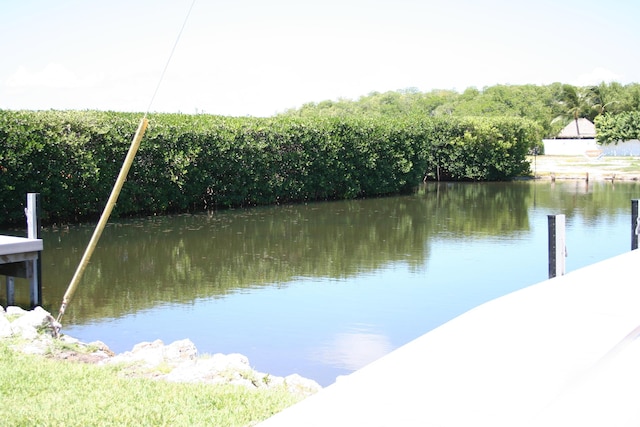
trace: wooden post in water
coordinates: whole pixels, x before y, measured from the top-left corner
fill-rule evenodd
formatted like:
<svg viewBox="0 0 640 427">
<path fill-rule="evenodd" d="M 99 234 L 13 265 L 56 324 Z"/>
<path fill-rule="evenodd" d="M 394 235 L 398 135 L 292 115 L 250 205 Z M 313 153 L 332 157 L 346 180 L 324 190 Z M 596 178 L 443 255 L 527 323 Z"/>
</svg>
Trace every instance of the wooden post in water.
<svg viewBox="0 0 640 427">
<path fill-rule="evenodd" d="M 14 277 L 12 276 L 6 276 L 6 288 L 7 302 L 7 306 L 11 306 L 15 304 L 15 286 Z"/>
<path fill-rule="evenodd" d="M 639 209 L 638 205 L 639 199 L 632 199 L 631 202 L 632 209 L 631 228 L 631 250 L 638 249 L 638 240 L 640 232 L 640 224 Z"/>
<path fill-rule="evenodd" d="M 30 239 L 41 239 L 40 208 L 40 193 L 27 193 L 27 207 L 25 211 L 27 219 L 27 237 Z M 41 260 L 42 252 L 40 251 L 36 260 L 27 264 L 31 270 L 28 275 L 30 278 L 30 301 L 31 307 L 42 306 L 42 293 Z"/>
<path fill-rule="evenodd" d="M 0 274 L 6 275 L 6 283 L 7 305 L 10 306 L 15 304 L 15 277 L 25 278 L 29 281 L 30 299 L 30 304 L 32 308 L 42 304 L 41 263 L 41 255 L 42 251 L 34 248 L 37 247 L 42 248 L 39 244 L 34 246 L 33 242 L 29 242 L 28 239 L 41 239 L 39 201 L 39 193 L 27 193 L 27 206 L 24 210 L 27 224 L 27 238 L 16 238 L 25 243 L 20 243 L 21 248 L 15 248 L 15 252 L 5 254 L 0 264 Z M 27 245 L 31 249 L 25 249 Z"/>
<path fill-rule="evenodd" d="M 566 271 L 566 264 L 565 260 L 566 256 L 565 216 L 566 215 L 548 215 L 549 257 L 549 278 L 564 275 Z"/>
</svg>

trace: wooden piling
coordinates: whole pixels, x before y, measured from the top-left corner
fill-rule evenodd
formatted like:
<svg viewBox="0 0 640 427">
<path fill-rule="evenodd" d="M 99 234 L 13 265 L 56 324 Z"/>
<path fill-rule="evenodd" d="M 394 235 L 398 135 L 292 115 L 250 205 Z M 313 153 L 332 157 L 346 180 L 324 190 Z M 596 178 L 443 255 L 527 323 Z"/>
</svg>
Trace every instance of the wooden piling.
<svg viewBox="0 0 640 427">
<path fill-rule="evenodd" d="M 30 239 L 41 239 L 40 208 L 40 193 L 27 193 L 27 208 L 25 212 L 27 217 L 27 237 Z M 30 284 L 30 303 L 32 307 L 38 306 L 42 306 L 42 262 L 41 264 L 42 251 L 39 251 L 37 258 L 30 266 L 32 268 Z"/>
<path fill-rule="evenodd" d="M 39 194 L 30 192 L 27 196 L 27 205 L 25 212 L 27 223 L 27 238 L 11 236 L 0 236 L 0 275 L 6 276 L 7 305 L 15 305 L 15 277 L 24 278 L 29 281 L 30 303 L 31 308 L 42 304 L 41 255 L 43 248 L 42 244 L 39 217 Z"/>
<path fill-rule="evenodd" d="M 639 208 L 638 204 L 639 200 L 637 199 L 632 199 L 631 202 L 632 213 L 631 218 L 631 250 L 638 249 L 638 239 L 640 232 L 640 225 Z"/>
<path fill-rule="evenodd" d="M 6 290 L 7 302 L 7 306 L 10 306 L 15 305 L 15 290 L 14 277 L 12 276 L 6 276 Z"/>
<path fill-rule="evenodd" d="M 557 276 L 561 276 L 565 274 L 566 270 L 566 247 L 565 224 L 565 215 L 548 215 L 548 234 L 549 238 L 548 242 L 549 254 L 549 278 L 553 278 Z"/>
</svg>

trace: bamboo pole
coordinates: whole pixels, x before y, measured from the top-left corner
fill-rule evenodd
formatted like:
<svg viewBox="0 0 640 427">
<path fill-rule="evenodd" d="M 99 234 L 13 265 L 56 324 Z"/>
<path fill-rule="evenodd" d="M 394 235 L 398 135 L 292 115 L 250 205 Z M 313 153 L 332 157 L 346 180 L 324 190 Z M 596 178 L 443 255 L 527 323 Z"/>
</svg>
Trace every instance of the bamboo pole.
<svg viewBox="0 0 640 427">
<path fill-rule="evenodd" d="M 148 125 L 148 120 L 144 116 L 140 122 L 112 191 L 90 241 L 70 283 L 64 296 L 57 319 L 59 325 L 65 312 L 66 308 L 76 289 L 102 233 L 104 229 L 117 200 L 142 139 Z"/>
</svg>

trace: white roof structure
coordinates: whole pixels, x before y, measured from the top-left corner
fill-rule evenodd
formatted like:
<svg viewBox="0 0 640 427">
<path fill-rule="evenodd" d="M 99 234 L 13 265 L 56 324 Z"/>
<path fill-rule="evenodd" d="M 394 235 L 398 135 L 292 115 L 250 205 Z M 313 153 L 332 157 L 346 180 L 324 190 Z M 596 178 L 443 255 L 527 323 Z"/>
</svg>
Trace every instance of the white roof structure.
<svg viewBox="0 0 640 427">
<path fill-rule="evenodd" d="M 577 121 L 573 120 L 562 129 L 557 138 L 562 139 L 595 138 L 596 134 L 595 126 L 592 122 L 585 118 L 579 118 Z"/>
</svg>

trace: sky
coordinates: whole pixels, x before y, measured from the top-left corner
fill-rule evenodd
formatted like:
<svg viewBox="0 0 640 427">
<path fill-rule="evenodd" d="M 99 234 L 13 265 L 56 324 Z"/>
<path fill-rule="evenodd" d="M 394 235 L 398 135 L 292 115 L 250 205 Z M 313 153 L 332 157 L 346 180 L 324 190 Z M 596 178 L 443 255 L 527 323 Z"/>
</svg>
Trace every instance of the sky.
<svg viewBox="0 0 640 427">
<path fill-rule="evenodd" d="M 583 86 L 614 81 L 624 84 L 640 81 L 640 31 L 637 26 L 640 4 L 637 0 L 545 0 L 531 1 L 507 0 L 171 0 L 1 0 L 0 11 L 0 109 L 58 110 L 106 110 L 140 112 L 204 113 L 232 116 L 270 116 L 307 103 L 345 98 L 355 100 L 370 93 L 414 88 L 423 92 L 444 88 L 461 92 L 470 87 L 481 88 L 498 84 L 547 84 L 558 82 Z"/>
</svg>

